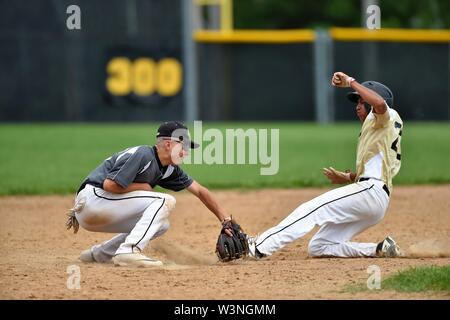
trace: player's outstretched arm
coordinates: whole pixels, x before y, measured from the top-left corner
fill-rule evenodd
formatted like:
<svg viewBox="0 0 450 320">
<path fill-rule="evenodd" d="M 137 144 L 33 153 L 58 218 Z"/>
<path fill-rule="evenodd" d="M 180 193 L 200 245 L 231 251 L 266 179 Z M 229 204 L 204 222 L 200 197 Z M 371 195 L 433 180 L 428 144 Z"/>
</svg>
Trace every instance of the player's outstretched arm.
<svg viewBox="0 0 450 320">
<path fill-rule="evenodd" d="M 205 187 L 201 185 L 201 184 L 194 180 L 192 184 L 186 189 L 201 200 L 204 204 L 211 212 L 215 214 L 218 219 L 222 222 L 228 218 L 229 216 L 216 200 L 211 192 Z"/>
<path fill-rule="evenodd" d="M 331 82 L 333 86 L 340 87 L 350 87 L 359 93 L 359 94 L 363 100 L 372 106 L 377 114 L 383 114 L 386 112 L 387 108 L 386 104 L 383 98 L 374 91 L 363 86 L 359 83 L 352 77 L 349 76 L 342 72 L 334 72 Z"/>
<path fill-rule="evenodd" d="M 194 180 L 193 183 L 186 189 L 190 192 L 202 201 L 202 202 L 211 212 L 215 214 L 215 215 L 224 226 L 227 221 L 231 221 L 231 218 L 219 204 L 210 191 L 205 187 L 201 185 L 201 184 Z M 231 230 L 224 231 L 231 237 Z"/>
</svg>

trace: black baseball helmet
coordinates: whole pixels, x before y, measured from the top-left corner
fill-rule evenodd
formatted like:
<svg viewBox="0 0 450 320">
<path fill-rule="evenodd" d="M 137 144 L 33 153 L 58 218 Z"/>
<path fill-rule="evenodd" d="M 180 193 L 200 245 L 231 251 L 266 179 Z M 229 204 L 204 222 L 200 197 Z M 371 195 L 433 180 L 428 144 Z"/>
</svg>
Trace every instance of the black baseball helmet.
<svg viewBox="0 0 450 320">
<path fill-rule="evenodd" d="M 376 92 L 378 94 L 385 100 L 388 105 L 388 106 L 393 107 L 393 103 L 394 99 L 392 91 L 386 86 L 384 84 L 374 81 L 367 81 L 362 83 L 361 84 L 361 85 Z M 357 103 L 360 96 L 358 92 L 354 91 L 355 92 L 351 92 L 347 93 L 347 98 L 351 101 L 355 103 Z"/>
</svg>

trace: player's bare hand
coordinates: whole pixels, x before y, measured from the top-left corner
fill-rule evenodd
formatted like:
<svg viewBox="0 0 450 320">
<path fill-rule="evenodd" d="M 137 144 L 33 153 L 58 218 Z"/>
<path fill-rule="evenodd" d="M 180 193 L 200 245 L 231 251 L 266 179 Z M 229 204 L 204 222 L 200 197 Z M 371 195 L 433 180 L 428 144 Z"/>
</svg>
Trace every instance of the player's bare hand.
<svg viewBox="0 0 450 320">
<path fill-rule="evenodd" d="M 230 237 L 234 236 L 233 235 L 232 230 L 232 218 L 231 216 L 226 218 L 222 221 L 222 228 L 223 232 L 224 232 Z"/>
<path fill-rule="evenodd" d="M 332 167 L 328 167 L 330 168 L 323 168 L 323 172 L 326 177 L 334 184 L 343 184 L 350 183 L 351 181 L 351 173 L 349 172 L 342 172 L 337 170 Z"/>
<path fill-rule="evenodd" d="M 338 87 L 350 87 L 351 82 L 355 79 L 351 77 L 342 72 L 335 72 L 333 75 L 331 82 L 332 85 Z"/>
<path fill-rule="evenodd" d="M 224 232 L 230 237 L 232 237 L 233 236 L 232 231 L 232 229 L 224 229 Z"/>
</svg>

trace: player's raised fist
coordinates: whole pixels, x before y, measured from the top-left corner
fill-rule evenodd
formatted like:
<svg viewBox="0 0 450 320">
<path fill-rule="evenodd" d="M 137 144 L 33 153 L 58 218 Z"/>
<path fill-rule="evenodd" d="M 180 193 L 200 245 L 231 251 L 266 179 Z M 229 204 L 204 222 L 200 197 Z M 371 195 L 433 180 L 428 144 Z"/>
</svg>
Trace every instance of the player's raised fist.
<svg viewBox="0 0 450 320">
<path fill-rule="evenodd" d="M 342 72 L 335 72 L 333 75 L 332 80 L 331 82 L 333 86 L 342 87 L 350 87 L 351 82 L 355 79 L 351 77 Z"/>
</svg>

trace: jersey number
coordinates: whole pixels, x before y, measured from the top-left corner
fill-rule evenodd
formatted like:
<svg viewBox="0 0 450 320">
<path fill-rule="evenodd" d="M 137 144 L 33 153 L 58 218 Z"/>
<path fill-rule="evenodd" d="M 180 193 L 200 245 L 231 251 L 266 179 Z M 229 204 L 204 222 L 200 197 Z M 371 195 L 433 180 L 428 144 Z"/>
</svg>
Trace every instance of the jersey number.
<svg viewBox="0 0 450 320">
<path fill-rule="evenodd" d="M 398 146 L 399 138 L 398 136 L 392 144 L 390 148 L 396 152 L 396 156 L 397 160 L 401 160 L 401 154 L 398 153 Z M 402 135 L 402 131 L 401 129 L 402 125 L 400 123 L 396 122 L 395 123 L 395 128 L 399 128 L 400 129 L 399 134 L 400 137 Z"/>
</svg>

